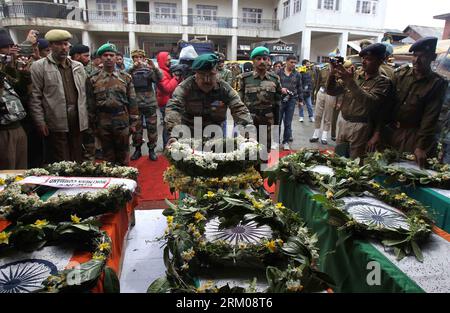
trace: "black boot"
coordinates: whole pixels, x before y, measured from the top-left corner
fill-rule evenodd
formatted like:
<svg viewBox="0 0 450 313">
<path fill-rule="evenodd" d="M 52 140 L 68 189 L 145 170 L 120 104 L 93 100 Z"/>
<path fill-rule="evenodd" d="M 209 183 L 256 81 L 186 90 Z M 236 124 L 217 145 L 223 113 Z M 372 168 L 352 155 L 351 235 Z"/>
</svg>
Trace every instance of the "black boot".
<svg viewBox="0 0 450 313">
<path fill-rule="evenodd" d="M 136 147 L 136 149 L 132 156 L 131 155 L 131 160 L 134 160 L 132 161 L 139 159 L 142 155 L 141 151 L 141 147 Z"/>
<path fill-rule="evenodd" d="M 157 156 L 154 150 L 155 149 L 149 149 L 149 158 L 151 161 L 155 161 L 157 160 Z"/>
</svg>

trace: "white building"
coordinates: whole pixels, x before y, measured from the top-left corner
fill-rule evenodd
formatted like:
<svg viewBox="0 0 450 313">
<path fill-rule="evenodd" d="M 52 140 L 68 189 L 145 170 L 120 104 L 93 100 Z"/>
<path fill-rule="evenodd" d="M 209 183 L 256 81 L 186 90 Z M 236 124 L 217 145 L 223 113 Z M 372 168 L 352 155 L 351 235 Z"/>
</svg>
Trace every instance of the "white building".
<svg viewBox="0 0 450 313">
<path fill-rule="evenodd" d="M 6 4 L 0 7 L 0 26 L 7 27 L 16 43 L 24 40 L 29 29 L 37 29 L 43 34 L 51 28 L 63 28 L 73 32 L 75 42 L 80 42 L 94 49 L 106 41 L 114 42 L 125 54 L 137 47 L 144 48 L 151 56 L 162 50 L 173 50 L 180 39 L 188 40 L 202 35 L 215 42 L 217 49 L 225 53 L 229 59 L 233 60 L 249 52 L 251 43 L 281 38 L 285 41 L 298 44 L 299 48 L 298 55 L 303 58 L 312 58 L 315 62 L 318 57 L 327 56 L 329 52 L 339 46 L 344 53 L 347 41 L 365 38 L 380 39 L 383 35 L 384 15 L 386 7 L 386 0 L 280 0 L 227 0 L 223 1 L 211 0 L 82 0 L 68 2 L 68 0 L 40 0 L 36 1 L 6 0 Z"/>
</svg>

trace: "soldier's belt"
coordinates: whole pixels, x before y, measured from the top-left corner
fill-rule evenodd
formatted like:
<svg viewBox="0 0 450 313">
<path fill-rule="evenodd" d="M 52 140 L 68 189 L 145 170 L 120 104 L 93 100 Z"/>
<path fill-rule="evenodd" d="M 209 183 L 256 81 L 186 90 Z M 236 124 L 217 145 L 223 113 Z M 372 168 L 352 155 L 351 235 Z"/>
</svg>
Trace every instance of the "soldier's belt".
<svg viewBox="0 0 450 313">
<path fill-rule="evenodd" d="M 358 123 L 368 123 L 369 121 L 370 120 L 366 117 L 362 116 L 345 116 L 343 115 L 344 120 L 349 121 L 347 122 Z"/>
<path fill-rule="evenodd" d="M 100 106 L 102 107 L 97 107 L 97 111 L 101 113 L 107 113 L 116 114 L 126 112 L 128 111 L 123 107 L 112 107 Z"/>
<path fill-rule="evenodd" d="M 388 125 L 392 128 L 399 129 L 408 129 L 419 128 L 420 126 L 419 124 L 415 123 L 408 123 L 397 121 L 393 121 L 395 122 L 392 122 Z"/>
<path fill-rule="evenodd" d="M 261 109 L 257 108 L 249 108 L 250 113 L 255 114 L 262 114 L 273 113 L 273 109 L 271 108 L 265 108 Z"/>
</svg>

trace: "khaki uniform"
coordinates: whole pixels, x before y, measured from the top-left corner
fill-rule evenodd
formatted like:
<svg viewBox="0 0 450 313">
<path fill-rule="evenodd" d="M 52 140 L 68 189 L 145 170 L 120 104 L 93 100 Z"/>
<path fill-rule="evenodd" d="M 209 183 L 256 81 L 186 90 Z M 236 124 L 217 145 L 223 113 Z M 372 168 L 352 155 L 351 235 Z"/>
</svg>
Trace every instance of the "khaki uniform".
<svg viewBox="0 0 450 313">
<path fill-rule="evenodd" d="M 367 144 L 375 129 L 381 127 L 381 117 L 379 114 L 384 108 L 391 93 L 392 87 L 391 81 L 386 77 L 379 74 L 366 80 L 364 70 L 359 70 L 355 72 L 354 79 L 355 83 L 345 87 L 338 80 L 330 78 L 328 84 L 328 92 L 336 95 L 343 94 L 341 110 L 341 117 L 338 122 L 339 131 L 337 138 L 337 144 L 344 144 L 348 143 L 350 147 L 350 157 L 353 159 L 364 156 L 367 148 Z"/>
<path fill-rule="evenodd" d="M 327 86 L 327 82 L 329 74 L 329 67 L 323 69 L 318 73 L 317 78 L 315 84 L 316 97 L 315 104 L 315 129 L 321 129 L 326 132 L 330 131 L 332 125 L 333 117 L 333 112 L 336 108 L 337 98 L 328 94 L 326 90 Z M 323 120 L 323 128 L 322 125 L 322 118 Z"/>
<path fill-rule="evenodd" d="M 415 149 L 418 148 L 425 150 L 429 158 L 434 155 L 437 142 L 438 122 L 439 115 L 442 107 L 447 86 L 446 80 L 436 73 L 432 72 L 427 76 L 420 79 L 415 78 L 412 67 L 408 66 L 396 70 L 393 84 L 396 92 L 394 104 L 388 125 L 386 134 L 389 146 L 402 152 L 407 152 L 414 153 Z"/>
<path fill-rule="evenodd" d="M 278 124 L 280 111 L 281 95 L 281 85 L 279 76 L 272 72 L 266 72 L 265 76 L 262 79 L 256 71 L 253 71 L 239 75 L 238 89 L 239 95 L 244 104 L 247 106 L 250 112 L 257 131 L 258 138 L 260 138 L 259 129 L 260 125 L 267 125 L 267 149 L 271 149 L 271 126 Z M 266 143 L 262 142 L 265 146 Z"/>
<path fill-rule="evenodd" d="M 252 124 L 251 116 L 246 106 L 243 104 L 235 90 L 232 89 L 230 85 L 219 79 L 216 87 L 208 93 L 206 93 L 199 89 L 195 81 L 195 76 L 191 76 L 178 85 L 174 92 L 172 97 L 167 104 L 165 120 L 168 132 L 170 137 L 174 127 L 178 125 L 185 125 L 189 127 L 193 136 L 194 132 L 194 117 L 202 117 L 202 124 L 203 128 L 209 125 L 216 125 L 220 126 L 226 119 L 227 108 L 229 108 L 236 124 L 244 126 L 248 124 Z"/>
<path fill-rule="evenodd" d="M 101 142 L 104 160 L 123 165 L 129 164 L 129 143 L 130 127 L 136 127 L 139 113 L 136 101 L 136 96 L 131 76 L 125 72 L 115 70 L 111 73 L 101 70 L 91 76 L 88 80 L 87 87 L 88 105 L 90 114 L 90 118 L 97 129 L 96 130 Z"/>
</svg>

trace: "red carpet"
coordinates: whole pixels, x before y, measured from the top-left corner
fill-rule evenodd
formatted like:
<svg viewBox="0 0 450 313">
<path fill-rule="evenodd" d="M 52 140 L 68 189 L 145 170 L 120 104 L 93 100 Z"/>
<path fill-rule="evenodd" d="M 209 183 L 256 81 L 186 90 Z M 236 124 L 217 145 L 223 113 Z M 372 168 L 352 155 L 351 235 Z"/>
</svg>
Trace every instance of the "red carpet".
<svg viewBox="0 0 450 313">
<path fill-rule="evenodd" d="M 169 163 L 164 155 L 159 155 L 157 161 L 150 161 L 147 156 L 142 156 L 139 160 L 130 162 L 130 165 L 139 169 L 138 185 L 140 189 L 138 196 L 138 204 L 147 201 L 155 201 L 167 199 L 176 199 L 175 194 L 171 194 L 169 187 L 163 180 L 163 173 L 169 165 Z"/>
</svg>

